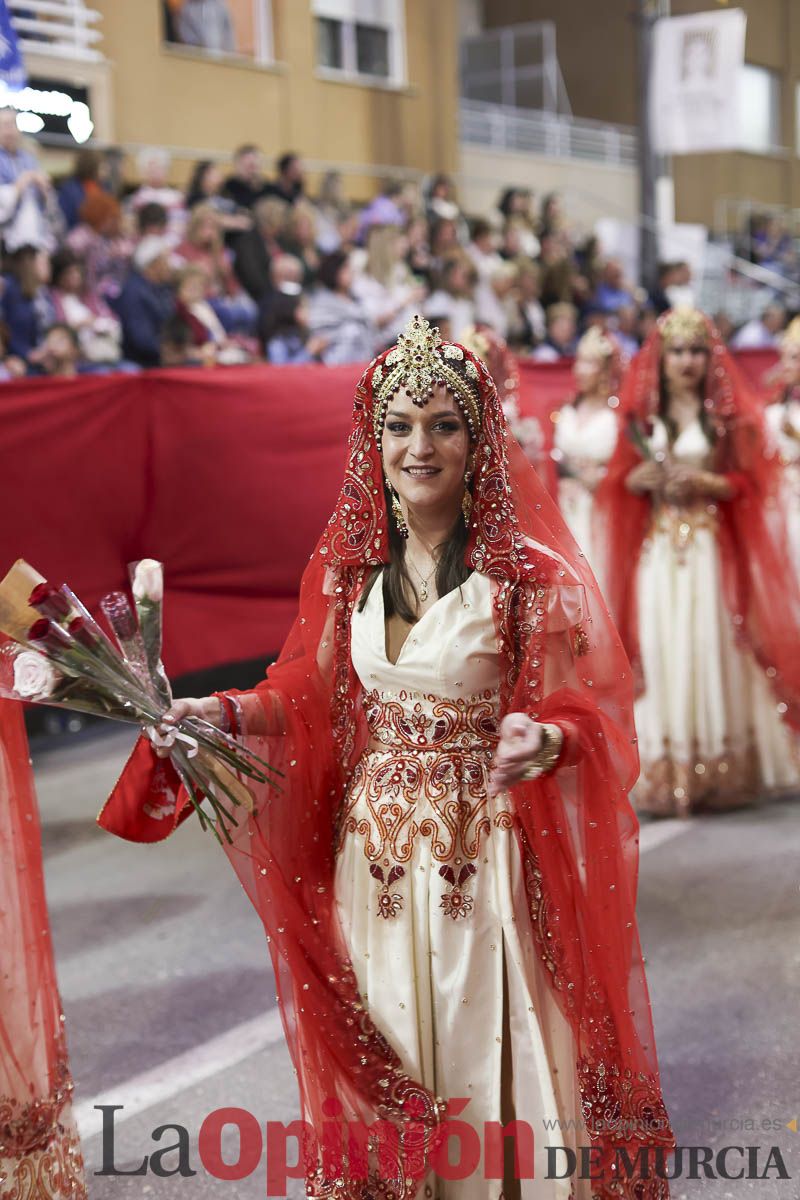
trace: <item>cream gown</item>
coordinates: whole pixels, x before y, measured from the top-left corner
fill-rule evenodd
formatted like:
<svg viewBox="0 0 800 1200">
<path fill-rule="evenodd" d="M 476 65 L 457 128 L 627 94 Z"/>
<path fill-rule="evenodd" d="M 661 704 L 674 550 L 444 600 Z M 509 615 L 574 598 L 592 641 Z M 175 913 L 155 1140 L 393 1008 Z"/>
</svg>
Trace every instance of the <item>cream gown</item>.
<svg viewBox="0 0 800 1200">
<path fill-rule="evenodd" d="M 595 545 L 595 535 L 592 528 L 593 493 L 578 480 L 569 475 L 570 465 L 582 462 L 605 467 L 611 459 L 616 445 L 618 424 L 614 410 L 610 407 L 597 410 L 584 419 L 574 404 L 568 404 L 559 411 L 553 443 L 559 457 L 559 464 L 566 473 L 559 480 L 558 498 L 561 511 L 570 530 L 596 575 L 603 559 L 602 548 Z"/>
<path fill-rule="evenodd" d="M 716 505 L 704 501 L 690 506 L 661 505 L 655 510 L 638 568 L 637 593 L 640 644 L 645 690 L 635 709 L 642 773 L 632 796 L 639 809 L 664 814 L 688 814 L 694 807 L 719 808 L 734 807 L 753 800 L 769 789 L 800 787 L 800 765 L 796 741 L 782 721 L 765 675 L 751 656 L 734 645 L 732 620 L 723 596 Z M 652 453 L 669 452 L 674 460 L 693 467 L 709 469 L 711 447 L 698 419 L 685 427 L 669 451 L 666 427 L 657 419 L 650 441 Z"/>
<path fill-rule="evenodd" d="M 796 571 L 800 571 L 800 399 L 790 399 L 783 402 L 768 405 L 765 411 L 767 424 L 783 464 L 783 492 L 791 550 Z"/>
<path fill-rule="evenodd" d="M 489 579 L 475 571 L 461 587 L 438 599 L 414 626 L 394 665 L 387 659 L 381 580 L 373 587 L 363 611 L 353 613 L 351 658 L 365 691 L 364 705 L 374 744 L 356 764 L 346 795 L 338 843 L 336 890 L 339 913 L 365 1005 L 412 1075 L 443 1099 L 469 1098 L 462 1116 L 483 1136 L 484 1122 L 523 1118 L 534 1128 L 536 1179 L 521 1181 L 521 1192 L 503 1191 L 502 1181 L 484 1179 L 483 1162 L 468 1180 L 446 1183 L 431 1174 L 417 1194 L 442 1200 L 497 1200 L 518 1195 L 524 1200 L 566 1200 L 573 1196 L 569 1180 L 546 1179 L 546 1144 L 574 1146 L 578 1104 L 573 1036 L 551 995 L 529 937 L 522 866 L 507 795 L 487 797 L 487 775 L 497 739 L 499 665 Z M 569 1130 L 556 1127 L 562 1118 L 573 1123 Z"/>
</svg>

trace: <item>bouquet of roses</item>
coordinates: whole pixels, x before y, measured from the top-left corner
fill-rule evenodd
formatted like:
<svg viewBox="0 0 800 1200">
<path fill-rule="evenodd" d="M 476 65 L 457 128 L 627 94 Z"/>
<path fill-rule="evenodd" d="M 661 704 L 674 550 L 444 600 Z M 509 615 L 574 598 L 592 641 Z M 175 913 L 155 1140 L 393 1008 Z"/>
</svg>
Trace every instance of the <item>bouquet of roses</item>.
<svg viewBox="0 0 800 1200">
<path fill-rule="evenodd" d="M 276 787 L 279 773 L 232 737 L 203 720 L 192 716 L 166 726 L 161 722 L 172 701 L 171 688 L 161 661 L 163 584 L 162 564 L 148 558 L 130 565 L 133 605 L 125 592 L 111 592 L 100 603 L 116 641 L 112 641 L 67 585 L 53 586 L 23 560 L 18 560 L 0 584 L 0 631 L 12 639 L 0 648 L 0 696 L 70 709 L 144 726 L 154 744 L 168 749 L 171 760 L 203 827 L 231 842 L 230 825 L 238 825 L 232 808 L 253 809 L 253 797 L 244 779 Z M 211 807 L 210 815 L 201 806 L 205 799 Z"/>
</svg>

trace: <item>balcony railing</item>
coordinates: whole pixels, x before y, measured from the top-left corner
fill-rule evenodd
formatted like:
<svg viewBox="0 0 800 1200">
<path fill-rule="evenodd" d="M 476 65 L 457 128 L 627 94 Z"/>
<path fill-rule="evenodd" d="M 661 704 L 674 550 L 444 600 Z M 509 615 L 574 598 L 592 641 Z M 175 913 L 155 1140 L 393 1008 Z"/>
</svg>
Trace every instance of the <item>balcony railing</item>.
<svg viewBox="0 0 800 1200">
<path fill-rule="evenodd" d="M 460 106 L 460 135 L 462 143 L 482 146 L 495 150 L 532 154 L 561 159 L 579 159 L 618 166 L 635 167 L 637 160 L 637 137 L 633 128 L 491 103 L 462 99 Z"/>
<path fill-rule="evenodd" d="M 101 13 L 86 7 L 84 0 L 22 0 L 18 3 L 13 1 L 8 5 L 12 24 L 17 34 L 23 54 L 35 54 L 63 60 L 90 62 L 102 61 L 103 57 L 98 47 L 102 40 L 102 34 L 95 26 L 101 21 Z"/>
</svg>

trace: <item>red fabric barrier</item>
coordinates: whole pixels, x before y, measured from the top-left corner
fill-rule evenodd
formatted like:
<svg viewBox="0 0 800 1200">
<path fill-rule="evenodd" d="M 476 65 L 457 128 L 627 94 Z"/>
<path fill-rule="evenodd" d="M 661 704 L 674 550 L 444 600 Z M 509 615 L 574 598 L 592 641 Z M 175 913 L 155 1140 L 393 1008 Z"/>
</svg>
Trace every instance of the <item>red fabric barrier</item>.
<svg viewBox="0 0 800 1200">
<path fill-rule="evenodd" d="M 171 675 L 278 652 L 294 614 L 301 573 L 335 502 L 343 473 L 352 402 L 360 367 L 261 367 L 212 370 L 174 370 L 63 381 L 31 380 L 1 385 L 0 402 L 2 422 L 0 574 L 22 556 L 54 582 L 67 581 L 95 612 L 102 594 L 126 583 L 126 562 L 152 556 L 166 563 L 165 662 Z M 573 394 L 570 365 L 521 363 L 520 411 L 543 418 L 548 444 L 553 440 L 550 413 Z M 759 384 L 776 356 L 753 351 L 738 358 L 749 377 Z"/>
</svg>

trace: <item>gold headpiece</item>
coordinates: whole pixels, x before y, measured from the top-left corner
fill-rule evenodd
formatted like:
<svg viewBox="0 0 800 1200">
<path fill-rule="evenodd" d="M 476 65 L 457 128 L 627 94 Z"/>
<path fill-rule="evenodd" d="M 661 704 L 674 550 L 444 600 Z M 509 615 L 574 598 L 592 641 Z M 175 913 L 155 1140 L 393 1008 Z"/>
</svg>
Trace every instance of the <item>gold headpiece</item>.
<svg viewBox="0 0 800 1200">
<path fill-rule="evenodd" d="M 613 359 L 618 353 L 618 347 L 611 337 L 596 326 L 592 326 L 581 338 L 578 343 L 576 353 L 584 356 L 606 359 Z"/>
<path fill-rule="evenodd" d="M 800 315 L 791 321 L 785 330 L 780 340 L 781 347 L 792 345 L 800 344 Z"/>
<path fill-rule="evenodd" d="M 702 341 L 707 342 L 709 336 L 706 318 L 700 310 L 687 306 L 680 306 L 666 313 L 660 323 L 662 338 L 664 342 L 675 340 Z"/>
<path fill-rule="evenodd" d="M 462 347 L 453 343 L 443 343 L 438 328 L 432 327 L 426 319 L 416 313 L 411 319 L 394 347 L 387 354 L 383 363 L 376 366 L 372 374 L 374 432 L 379 446 L 388 402 L 397 391 L 404 388 L 417 406 L 424 407 L 432 397 L 437 383 L 447 388 L 461 408 L 473 439 L 477 438 L 482 420 L 478 385 L 479 372 L 472 360 L 466 359 L 463 375 L 450 364 L 455 361 L 464 362 L 465 356 Z"/>
</svg>

